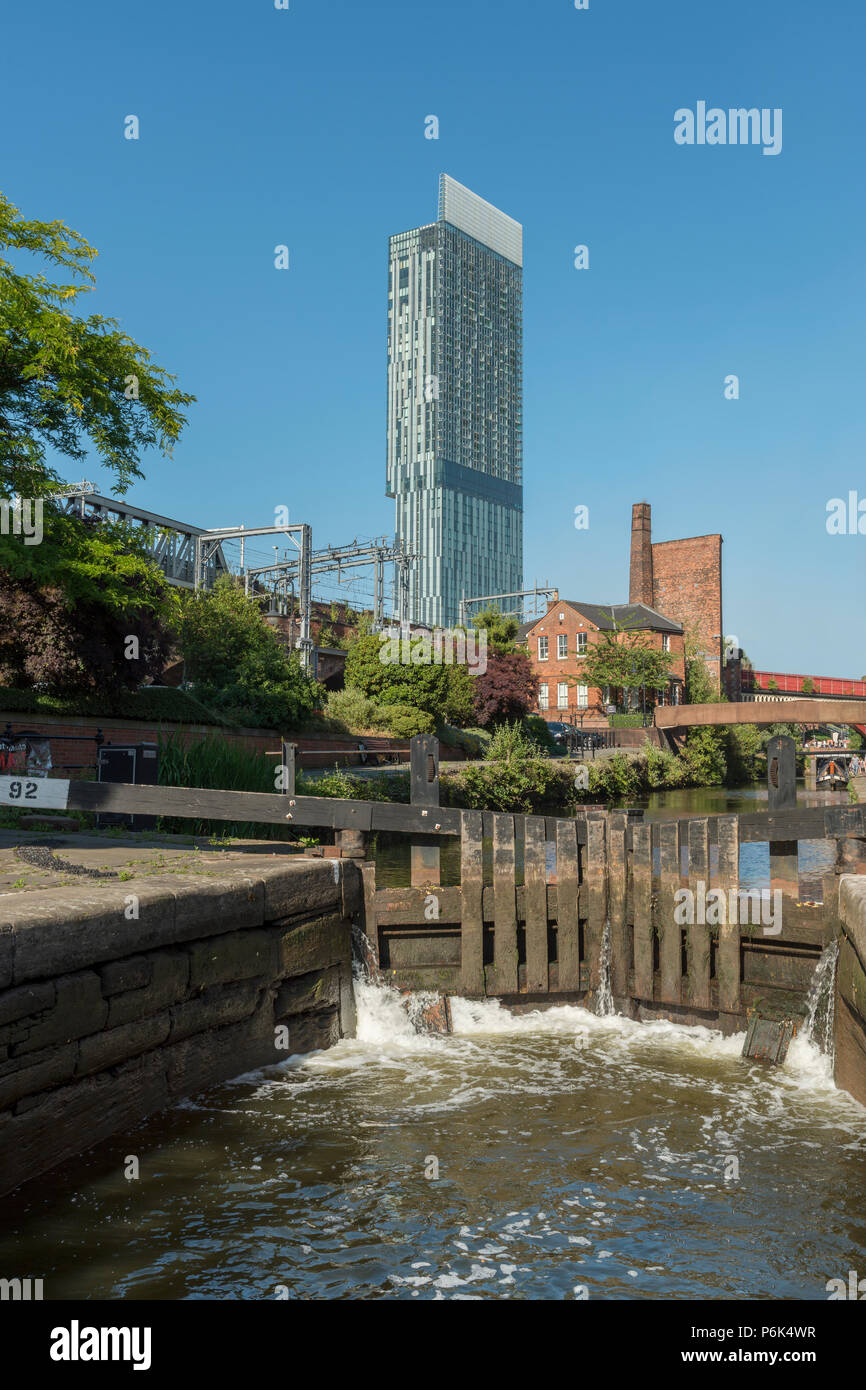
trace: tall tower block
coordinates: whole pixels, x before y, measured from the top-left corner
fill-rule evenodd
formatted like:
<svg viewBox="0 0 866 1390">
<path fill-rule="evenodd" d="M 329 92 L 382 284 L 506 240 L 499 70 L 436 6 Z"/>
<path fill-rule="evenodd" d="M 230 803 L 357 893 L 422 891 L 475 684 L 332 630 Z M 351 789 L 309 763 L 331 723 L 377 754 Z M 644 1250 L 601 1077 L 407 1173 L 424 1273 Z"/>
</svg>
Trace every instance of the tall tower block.
<svg viewBox="0 0 866 1390">
<path fill-rule="evenodd" d="M 438 221 L 390 238 L 388 297 L 387 495 L 395 499 L 395 532 L 418 556 L 410 574 L 409 617 L 430 626 L 456 624 L 462 598 L 513 592 L 522 588 L 523 502 L 522 471 L 522 228 L 516 221 L 444 174 L 441 182 Z"/>
</svg>

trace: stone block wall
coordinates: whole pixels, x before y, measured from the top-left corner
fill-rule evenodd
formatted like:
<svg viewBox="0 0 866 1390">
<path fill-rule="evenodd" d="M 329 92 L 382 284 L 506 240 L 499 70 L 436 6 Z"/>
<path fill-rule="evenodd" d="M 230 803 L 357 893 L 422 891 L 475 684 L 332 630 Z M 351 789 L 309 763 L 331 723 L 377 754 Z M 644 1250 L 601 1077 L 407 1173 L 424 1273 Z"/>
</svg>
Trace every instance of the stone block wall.
<svg viewBox="0 0 866 1390">
<path fill-rule="evenodd" d="M 40 891 L 7 898 L 0 917 L 0 1195 L 172 1103 L 249 1070 L 283 1061 L 290 1055 L 326 1047 L 355 1032 L 351 974 L 351 920 L 362 904 L 358 865 L 346 860 L 296 860 L 228 873 L 217 878 L 171 876 Z"/>
<path fill-rule="evenodd" d="M 866 876 L 849 874 L 841 876 L 839 884 L 841 934 L 837 974 L 835 1024 L 836 1031 L 834 1073 L 836 1084 L 866 1106 Z"/>
</svg>

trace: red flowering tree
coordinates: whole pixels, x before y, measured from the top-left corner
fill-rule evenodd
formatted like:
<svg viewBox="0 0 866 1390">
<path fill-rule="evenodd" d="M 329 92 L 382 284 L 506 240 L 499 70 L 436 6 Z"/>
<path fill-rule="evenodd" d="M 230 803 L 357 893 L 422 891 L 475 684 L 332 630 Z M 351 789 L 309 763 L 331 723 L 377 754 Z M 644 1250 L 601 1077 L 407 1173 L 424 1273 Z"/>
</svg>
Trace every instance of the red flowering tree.
<svg viewBox="0 0 866 1390">
<path fill-rule="evenodd" d="M 479 726 L 484 728 L 507 721 L 522 720 L 537 701 L 538 683 L 526 652 L 518 650 L 503 654 L 494 652 L 488 654 L 486 671 L 472 678 L 475 717 Z"/>
</svg>

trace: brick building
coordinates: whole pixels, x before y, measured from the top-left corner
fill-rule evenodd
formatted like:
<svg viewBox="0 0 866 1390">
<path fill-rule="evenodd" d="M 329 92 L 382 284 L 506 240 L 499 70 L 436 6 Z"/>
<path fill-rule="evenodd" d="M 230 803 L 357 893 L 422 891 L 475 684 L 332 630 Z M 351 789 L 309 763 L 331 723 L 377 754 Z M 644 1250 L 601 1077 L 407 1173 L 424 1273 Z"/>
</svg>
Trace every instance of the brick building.
<svg viewBox="0 0 866 1390">
<path fill-rule="evenodd" d="M 526 642 L 532 668 L 539 681 L 538 713 L 547 719 L 576 722 L 583 728 L 607 727 L 608 722 L 605 707 L 617 693 L 592 687 L 582 679 L 582 664 L 587 652 L 598 641 L 598 632 L 620 630 L 624 642 L 633 631 L 645 632 L 649 645 L 670 653 L 671 683 L 659 698 L 647 691 L 647 703 L 680 703 L 684 680 L 684 633 L 680 625 L 642 603 L 604 606 L 557 599 L 543 616 L 523 626 L 520 636 Z M 631 701 L 639 707 L 640 692 L 632 692 Z"/>
<path fill-rule="evenodd" d="M 665 614 L 695 637 L 715 686 L 720 686 L 724 643 L 722 621 L 722 535 L 714 534 L 664 542 L 652 542 L 650 503 L 633 504 L 632 515 L 629 601 L 633 604 L 643 604 Z"/>
</svg>

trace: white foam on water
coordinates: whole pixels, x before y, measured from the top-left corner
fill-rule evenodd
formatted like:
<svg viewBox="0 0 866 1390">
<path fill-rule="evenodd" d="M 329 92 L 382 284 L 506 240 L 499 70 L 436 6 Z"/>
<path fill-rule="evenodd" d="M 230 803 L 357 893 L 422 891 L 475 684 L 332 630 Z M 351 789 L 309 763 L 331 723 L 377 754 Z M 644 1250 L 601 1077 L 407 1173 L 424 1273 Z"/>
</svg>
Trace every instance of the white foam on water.
<svg viewBox="0 0 866 1390">
<path fill-rule="evenodd" d="M 834 1087 L 831 1062 L 803 1031 L 792 1041 L 785 1063 L 780 1067 L 741 1060 L 744 1033 L 724 1036 L 717 1030 L 660 1019 L 641 1023 L 615 1014 L 599 1015 L 570 1003 L 513 1014 L 497 1000 L 450 998 L 453 1034 L 416 1032 L 412 999 L 387 985 L 356 976 L 354 985 L 357 1019 L 356 1038 L 343 1040 L 328 1050 L 297 1056 L 243 1079 L 258 1082 L 257 1100 L 290 1079 L 292 1084 L 315 1084 L 315 1077 L 375 1069 L 411 1083 L 412 1095 L 405 1095 L 406 1115 L 470 1107 L 505 1088 L 541 1095 L 567 1081 L 575 1062 L 588 1078 L 609 1065 L 619 1068 L 628 1088 L 648 1085 L 653 1075 L 663 1073 L 667 1086 L 687 1092 L 696 1084 L 695 1063 L 704 1062 L 722 1064 L 701 1069 L 700 1084 L 705 1092 L 734 1100 L 741 1124 L 760 1115 L 781 1118 L 795 1101 L 836 1096 L 834 1122 L 840 1123 L 839 1109 L 863 1110 Z M 545 1036 L 551 1038 L 550 1052 L 519 1046 Z M 509 1045 L 502 1053 L 488 1045 L 497 1039 Z"/>
</svg>

